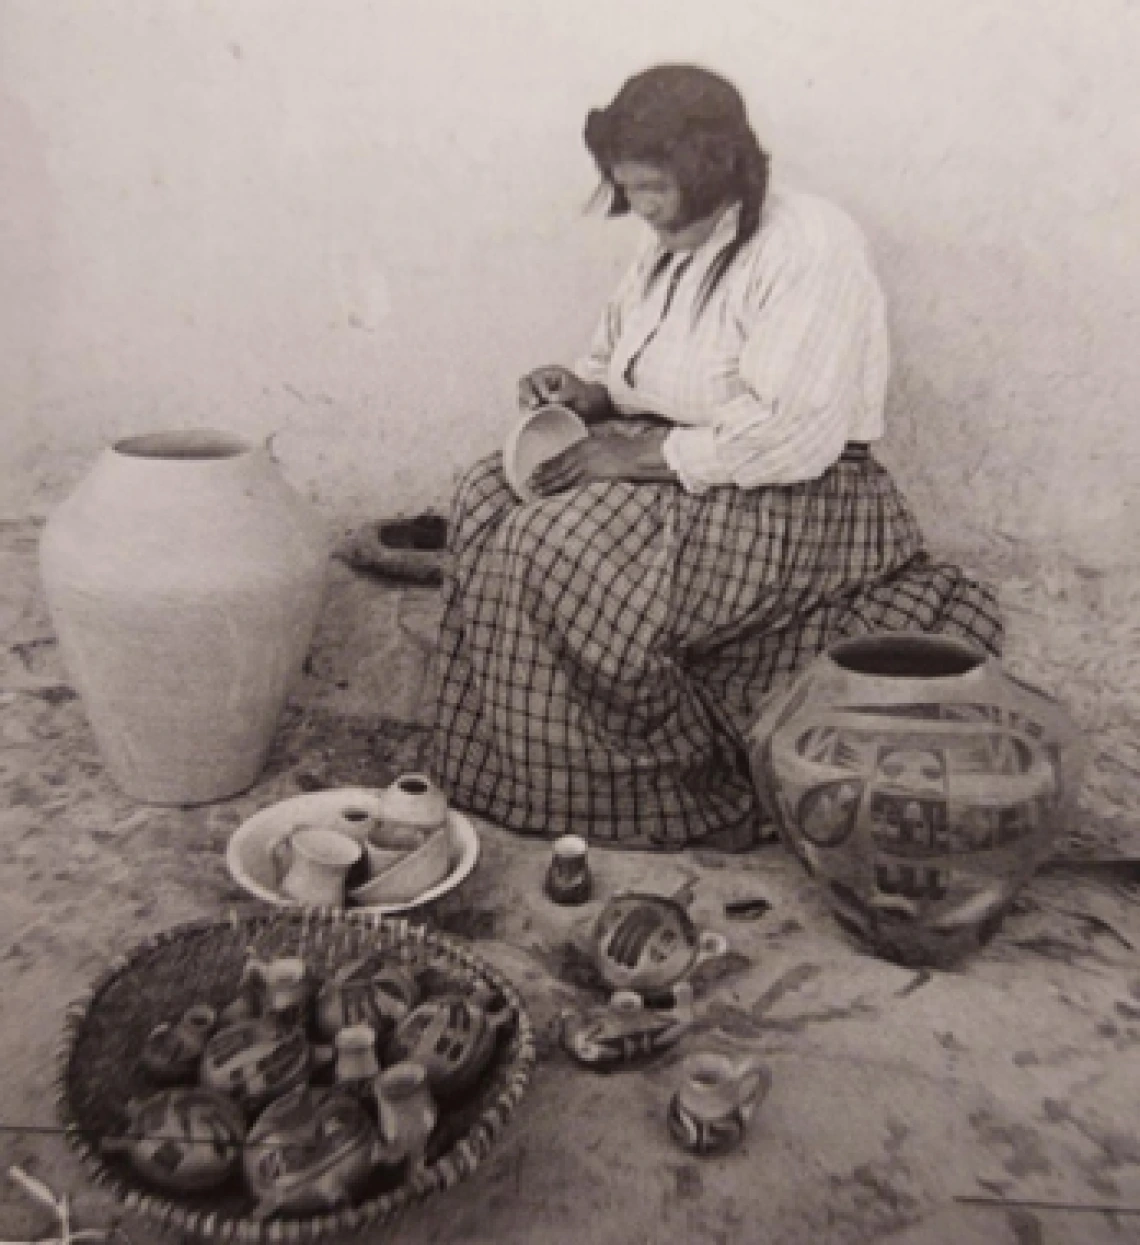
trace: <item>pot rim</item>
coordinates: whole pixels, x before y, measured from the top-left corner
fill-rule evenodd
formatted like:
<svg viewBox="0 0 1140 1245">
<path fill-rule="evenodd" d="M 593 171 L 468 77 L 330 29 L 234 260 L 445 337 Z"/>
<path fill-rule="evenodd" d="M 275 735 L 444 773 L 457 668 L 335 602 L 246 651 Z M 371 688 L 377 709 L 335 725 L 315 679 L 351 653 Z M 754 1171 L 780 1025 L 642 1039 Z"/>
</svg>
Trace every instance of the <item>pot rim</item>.
<svg viewBox="0 0 1140 1245">
<path fill-rule="evenodd" d="M 826 654 L 828 661 L 846 674 L 867 678 L 920 680 L 924 682 L 944 682 L 975 674 L 987 665 L 990 657 L 984 650 L 961 637 L 946 634 L 908 631 L 882 631 L 839 640 L 828 648 Z"/>
</svg>

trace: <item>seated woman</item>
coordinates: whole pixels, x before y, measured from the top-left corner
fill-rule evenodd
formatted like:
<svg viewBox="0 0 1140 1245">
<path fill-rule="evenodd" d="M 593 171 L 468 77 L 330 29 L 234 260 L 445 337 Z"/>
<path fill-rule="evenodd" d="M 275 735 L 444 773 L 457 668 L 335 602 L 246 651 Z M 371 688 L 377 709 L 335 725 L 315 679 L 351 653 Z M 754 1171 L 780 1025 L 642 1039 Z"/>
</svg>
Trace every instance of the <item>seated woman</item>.
<svg viewBox="0 0 1140 1245">
<path fill-rule="evenodd" d="M 698 845 L 740 850 L 758 841 L 762 821 L 742 742 L 768 692 L 841 637 L 877 630 L 951 631 L 997 654 L 1002 632 L 994 595 L 952 566 L 930 560 L 911 510 L 868 446 L 881 437 L 889 358 L 883 299 L 859 230 L 843 212 L 819 198 L 768 185 L 768 162 L 733 86 L 701 68 L 668 65 L 632 77 L 607 108 L 589 113 L 584 136 L 616 215 L 632 211 L 650 227 L 650 239 L 604 310 L 591 350 L 575 369 L 542 366 L 519 382 L 522 404 L 556 401 L 574 408 L 591 426 L 591 435 L 534 473 L 539 500 L 521 505 L 506 484 L 498 453 L 477 464 L 459 486 L 451 519 L 452 554 L 437 669 L 436 770 L 453 803 L 520 832 L 580 834 L 613 845 L 667 849 Z"/>
</svg>

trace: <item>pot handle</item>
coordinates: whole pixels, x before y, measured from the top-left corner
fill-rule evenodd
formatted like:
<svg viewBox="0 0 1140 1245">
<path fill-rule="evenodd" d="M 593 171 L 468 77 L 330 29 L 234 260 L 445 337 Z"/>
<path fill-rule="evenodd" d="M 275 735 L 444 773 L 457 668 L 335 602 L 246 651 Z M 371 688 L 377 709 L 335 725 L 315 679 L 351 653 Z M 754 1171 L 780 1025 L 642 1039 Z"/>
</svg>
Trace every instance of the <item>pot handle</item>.
<svg viewBox="0 0 1140 1245">
<path fill-rule="evenodd" d="M 725 955 L 729 948 L 728 939 L 721 933 L 710 930 L 704 930 L 699 933 L 697 948 L 697 954 L 692 966 L 693 969 L 708 961 Z"/>
<path fill-rule="evenodd" d="M 746 1056 L 736 1065 L 736 1077 L 739 1088 L 741 1108 L 746 1118 L 750 1115 L 766 1096 L 771 1086 L 772 1080 L 770 1069 L 755 1056 Z"/>
</svg>

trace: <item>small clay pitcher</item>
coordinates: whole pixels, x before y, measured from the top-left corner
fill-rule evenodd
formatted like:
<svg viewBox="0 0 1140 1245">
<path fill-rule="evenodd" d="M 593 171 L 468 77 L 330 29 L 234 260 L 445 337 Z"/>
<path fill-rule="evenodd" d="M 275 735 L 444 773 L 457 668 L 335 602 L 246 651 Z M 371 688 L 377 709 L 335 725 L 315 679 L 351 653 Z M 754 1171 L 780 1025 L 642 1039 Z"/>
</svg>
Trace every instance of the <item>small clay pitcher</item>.
<svg viewBox="0 0 1140 1245">
<path fill-rule="evenodd" d="M 743 1139 L 751 1116 L 770 1088 L 771 1074 L 767 1068 L 751 1056 L 738 1057 L 712 1051 L 701 1051 L 687 1057 L 682 1064 L 682 1082 L 670 1101 L 667 1117 L 670 1134 L 680 1146 L 698 1155 L 722 1153 L 732 1149 Z"/>
<path fill-rule="evenodd" d="M 202 1053 L 218 1019 L 216 1011 L 208 1005 L 198 1004 L 187 1009 L 178 1021 L 160 1023 L 151 1030 L 144 1041 L 140 1058 L 141 1065 L 150 1079 L 159 1084 L 174 1084 L 196 1080 Z"/>
<path fill-rule="evenodd" d="M 393 1166 L 407 1159 L 413 1169 L 423 1166 L 426 1147 L 438 1120 L 439 1112 L 429 1088 L 425 1070 L 422 1065 L 412 1062 L 400 1062 L 385 1070 L 374 1082 L 375 1099 L 379 1123 L 381 1163 Z"/>
<path fill-rule="evenodd" d="M 284 895 L 304 905 L 343 907 L 347 876 L 354 865 L 360 860 L 364 850 L 361 843 L 345 834 L 319 827 L 306 827 L 297 830 L 273 850 L 279 869 L 285 869 L 280 888 Z"/>
<path fill-rule="evenodd" d="M 126 1105 L 128 1124 L 126 1136 L 103 1139 L 102 1150 L 109 1154 L 125 1153 L 135 1170 L 148 1181 L 164 1189 L 179 1192 L 211 1189 L 223 1183 L 240 1165 L 247 1126 L 240 1110 L 223 1094 L 196 1087 L 168 1089 L 141 1100 L 130 1100 Z"/>
</svg>

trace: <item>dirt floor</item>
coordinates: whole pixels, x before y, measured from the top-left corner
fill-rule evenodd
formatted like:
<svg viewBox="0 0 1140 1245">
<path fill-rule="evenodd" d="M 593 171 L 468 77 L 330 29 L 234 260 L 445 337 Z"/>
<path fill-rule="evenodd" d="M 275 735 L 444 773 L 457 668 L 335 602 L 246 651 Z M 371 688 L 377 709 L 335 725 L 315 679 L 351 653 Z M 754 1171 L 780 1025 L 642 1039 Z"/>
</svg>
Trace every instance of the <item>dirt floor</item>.
<svg viewBox="0 0 1140 1245">
<path fill-rule="evenodd" d="M 834 925 L 810 882 L 776 845 L 737 859 L 593 852 L 598 902 L 626 884 L 666 892 L 695 879 L 694 916 L 728 935 L 732 951 L 697 980 L 698 1032 L 650 1068 L 600 1077 L 575 1065 L 556 1044 L 558 1013 L 592 998 L 567 951 L 571 923 L 594 911 L 557 908 L 540 891 L 550 848 L 480 823 L 481 859 L 472 879 L 432 919 L 463 938 L 517 983 L 540 1034 L 539 1063 L 531 1087 L 504 1136 L 471 1180 L 417 1207 L 389 1240 L 486 1245 L 655 1245 L 666 1242 L 870 1245 L 1048 1245 L 1140 1242 L 1140 958 L 1140 889 L 1069 872 L 1042 872 L 988 948 L 953 972 L 910 971 L 860 953 Z M 335 785 L 382 785 L 424 758 L 423 657 L 430 647 L 437 600 L 431 587 L 401 588 L 336 564 L 321 632 L 263 778 L 250 793 L 210 807 L 184 810 L 140 807 L 110 784 L 58 656 L 37 581 L 35 524 L 0 527 L 0 951 L 0 1238 L 28 1242 L 60 1236 L 53 1216 L 3 1173 L 14 1164 L 70 1197 L 77 1228 L 123 1226 L 138 1245 L 163 1238 L 92 1184 L 58 1132 L 53 1083 L 64 1012 L 111 959 L 156 930 L 249 907 L 223 863 L 227 838 L 253 811 L 300 791 Z M 1135 811 L 1140 793 L 1140 682 L 1131 609 L 1086 575 L 1050 576 L 997 565 L 1011 626 L 1010 664 L 1060 694 L 1074 709 L 1094 744 L 1080 827 L 1065 852 L 1140 852 Z M 722 1159 L 694 1159 L 670 1142 L 663 1115 L 684 1054 L 703 1041 L 763 1052 L 774 1083 L 742 1149 Z M 726 902 L 763 898 L 750 920 L 729 920 Z"/>
</svg>

